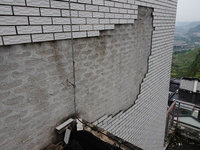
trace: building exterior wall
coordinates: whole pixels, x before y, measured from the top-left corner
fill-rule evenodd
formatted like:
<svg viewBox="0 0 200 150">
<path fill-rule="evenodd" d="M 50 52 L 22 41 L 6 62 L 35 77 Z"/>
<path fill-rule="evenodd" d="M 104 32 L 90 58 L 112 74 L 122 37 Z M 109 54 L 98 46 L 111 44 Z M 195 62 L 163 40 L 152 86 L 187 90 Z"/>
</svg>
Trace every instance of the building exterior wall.
<svg viewBox="0 0 200 150">
<path fill-rule="evenodd" d="M 101 36 L 98 38 L 91 38 L 81 43 L 81 50 L 77 44 L 77 50 L 76 48 L 77 55 L 75 59 L 76 63 L 77 76 L 76 80 L 77 94 L 77 109 L 82 118 L 85 118 L 89 121 L 93 121 L 102 116 L 106 114 L 115 114 L 119 112 L 119 110 L 124 110 L 128 108 L 133 105 L 140 91 L 140 85 L 145 76 L 147 72 L 148 66 L 148 59 L 150 54 L 151 44 L 151 39 L 153 28 L 152 23 L 152 19 L 151 15 L 152 9 L 144 10 L 150 13 L 146 15 L 145 21 L 135 21 L 135 25 L 117 25 L 114 30 L 107 31 L 101 32 Z"/>
<path fill-rule="evenodd" d="M 180 89 L 191 91 L 193 91 L 194 87 L 195 80 L 189 80 L 181 79 L 180 85 Z"/>
<path fill-rule="evenodd" d="M 80 117 L 89 121 L 94 121 L 97 125 L 122 138 L 144 149 L 160 150 L 163 146 L 166 111 L 167 107 L 168 88 L 176 10 L 176 0 L 71 0 L 70 4 L 68 0 L 63 1 L 45 0 L 39 1 L 21 0 L 17 1 L 9 0 L 0 0 L 0 50 L 1 54 L 0 59 L 0 96 L 1 100 L 0 111 L 0 149 L 40 149 L 55 141 L 54 128 L 69 116 L 77 113 Z M 75 72 L 76 92 L 73 87 L 74 79 L 73 68 Z M 75 39 L 71 41 L 71 35 Z M 74 104 L 74 93 L 76 97 Z M 75 61 L 75 68 L 72 67 Z M 72 44 L 74 50 L 72 54 Z"/>
<path fill-rule="evenodd" d="M 153 51 L 151 52 L 151 56 L 149 58 L 149 67 L 148 72 L 145 77 L 141 85 L 141 90 L 139 95 L 133 106 L 127 109 L 121 111 L 116 115 L 110 115 L 108 114 L 102 117 L 98 120 L 93 123 L 98 126 L 130 142 L 135 144 L 144 149 L 162 149 L 163 145 L 164 137 L 165 124 L 167 105 L 167 96 L 168 90 L 166 86 L 168 83 L 166 82 L 169 77 L 170 68 L 170 64 L 167 63 L 171 62 L 166 58 L 166 64 L 162 64 L 161 60 L 157 61 L 157 60 L 152 62 L 156 65 L 155 68 L 151 68 L 152 64 L 151 63 L 151 58 L 154 57 L 161 58 L 155 55 Z M 148 28 L 152 27 L 149 25 L 151 18 L 151 12 L 145 7 L 139 7 L 138 12 L 138 20 L 135 21 L 134 25 L 141 27 L 141 24 Z M 147 35 L 150 34 L 151 36 L 151 30 L 145 30 L 144 37 L 150 41 L 152 39 Z M 136 42 L 138 43 L 143 41 L 141 40 Z M 160 69 L 160 71 L 156 72 L 157 69 Z M 152 47 L 151 51 L 155 49 Z M 166 56 L 167 54 L 166 50 L 165 52 Z M 154 45 L 149 45 L 150 47 Z M 161 56 L 164 58 L 164 55 Z M 168 48 L 170 49 L 170 45 Z M 164 81 L 165 83 L 161 83 Z M 136 30 L 139 31 L 139 29 Z"/>
<path fill-rule="evenodd" d="M 180 84 L 180 89 L 187 90 L 188 91 L 195 92 L 195 93 L 200 91 L 200 84 L 199 79 L 191 78 L 182 78 Z"/>
<path fill-rule="evenodd" d="M 0 100 L 1 98 L 0 113 L 1 120 L 0 129 L 0 149 L 5 149 L 9 150 L 14 149 L 39 149 L 56 140 L 54 138 L 55 127 L 64 121 L 70 115 L 74 114 L 73 89 L 66 81 L 67 79 L 72 80 L 72 59 L 71 54 L 68 50 L 70 41 L 60 42 L 45 43 L 7 46 L 0 47 L 1 54 L 0 77 Z"/>
<path fill-rule="evenodd" d="M 35 1 L 27 0 L 22 0 L 15 2 L 12 0 L 7 1 L 5 0 L 0 0 L 1 10 L 0 14 L 2 15 L 0 19 L 1 32 L 1 36 L 0 45 L 9 45 L 22 43 L 26 43 L 46 41 L 51 41 L 71 38 L 71 25 L 72 23 L 73 34 L 73 38 L 78 38 L 98 36 L 100 30 L 114 29 L 114 24 L 129 24 L 134 23 L 134 21 L 137 17 L 137 11 L 138 5 L 136 5 L 134 0 L 117 1 L 101 0 L 71 0 L 71 4 L 69 0 L 33 0 Z"/>
<path fill-rule="evenodd" d="M 198 82 L 197 87 L 197 91 L 200 91 L 200 82 Z"/>
</svg>

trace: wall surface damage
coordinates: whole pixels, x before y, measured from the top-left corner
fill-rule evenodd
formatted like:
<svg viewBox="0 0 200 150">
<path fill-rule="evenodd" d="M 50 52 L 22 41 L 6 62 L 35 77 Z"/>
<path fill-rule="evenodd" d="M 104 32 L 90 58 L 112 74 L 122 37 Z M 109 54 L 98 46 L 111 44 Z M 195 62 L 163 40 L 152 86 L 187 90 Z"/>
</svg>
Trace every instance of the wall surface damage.
<svg viewBox="0 0 200 150">
<path fill-rule="evenodd" d="M 166 113 L 167 108 L 168 88 L 175 21 L 177 0 L 59 0 L 21 0 L 17 1 L 9 0 L 0 0 L 0 104 L 0 149 L 13 150 L 31 149 L 36 150 L 41 149 L 52 143 L 57 141 L 55 131 L 55 127 L 71 116 L 77 116 L 87 121 L 92 122 L 98 126 L 118 137 L 143 149 L 154 150 L 159 150 L 163 148 Z"/>
</svg>

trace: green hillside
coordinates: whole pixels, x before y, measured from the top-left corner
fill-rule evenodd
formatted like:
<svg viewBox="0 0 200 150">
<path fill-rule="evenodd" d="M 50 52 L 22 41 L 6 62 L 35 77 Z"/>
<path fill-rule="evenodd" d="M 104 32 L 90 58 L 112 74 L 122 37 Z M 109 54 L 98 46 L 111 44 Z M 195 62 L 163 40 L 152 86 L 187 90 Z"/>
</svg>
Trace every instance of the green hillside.
<svg viewBox="0 0 200 150">
<path fill-rule="evenodd" d="M 200 56 L 199 51 L 200 53 L 200 47 L 197 48 L 193 50 L 188 51 L 176 52 L 173 55 L 172 64 L 171 77 L 179 77 L 177 78 L 186 77 L 200 77 L 199 62 L 200 64 Z"/>
<path fill-rule="evenodd" d="M 188 34 L 191 35 L 194 33 L 199 32 L 200 32 L 200 25 L 196 25 L 198 26 L 192 28 L 188 30 Z"/>
</svg>

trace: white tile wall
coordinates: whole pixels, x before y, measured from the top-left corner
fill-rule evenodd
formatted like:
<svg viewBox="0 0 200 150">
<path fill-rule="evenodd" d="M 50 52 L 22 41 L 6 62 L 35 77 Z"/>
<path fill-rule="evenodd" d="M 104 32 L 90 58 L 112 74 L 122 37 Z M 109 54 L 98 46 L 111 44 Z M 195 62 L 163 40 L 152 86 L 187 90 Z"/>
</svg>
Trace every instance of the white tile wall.
<svg viewBox="0 0 200 150">
<path fill-rule="evenodd" d="M 5 25 L 3 26 L 11 25 L 15 25 L 13 26 L 20 25 L 28 25 L 28 17 L 22 16 L 18 17 L 20 16 L 1 16 L 0 19 L 0 25 Z"/>
<path fill-rule="evenodd" d="M 4 36 L 3 39 L 4 43 L 7 45 L 19 44 L 24 43 L 30 43 L 31 42 L 31 38 L 30 35 L 16 35 L 14 36 Z"/>
<path fill-rule="evenodd" d="M 58 30 L 54 27 L 50 30 L 46 30 L 46 29 L 41 32 L 40 28 L 35 26 L 46 25 L 65 25 L 70 24 L 70 12 L 72 17 L 72 24 L 77 25 L 84 25 L 80 27 L 80 31 L 83 30 L 90 31 L 92 30 L 96 31 L 113 29 L 114 24 L 121 24 L 134 23 L 133 19 L 137 19 L 137 10 L 138 6 L 136 5 L 134 0 L 129 1 L 127 0 L 109 0 L 72 0 L 70 5 L 71 11 L 69 11 L 69 0 L 62 1 L 48 0 L 21 0 L 17 1 L 9 0 L 0 0 L 0 15 L 2 15 L 0 19 L 0 26 L 5 26 L 10 25 L 13 30 L 14 25 L 20 32 L 9 32 L 3 33 L 2 38 L 6 35 L 36 34 L 40 33 L 41 34 L 50 32 L 54 34 L 65 31 Z M 88 32 L 88 36 L 93 32 Z M 9 42 L 4 42 L 5 46 Z M 24 29 L 26 24 L 26 30 L 22 31 Z M 78 31 L 77 29 L 73 31 Z"/>
<path fill-rule="evenodd" d="M 14 6 L 13 5 L 14 15 L 18 16 L 22 15 L 23 16 L 39 16 L 40 15 L 39 10 L 39 8 L 25 7 Z"/>
<path fill-rule="evenodd" d="M 32 37 L 33 42 L 37 42 L 46 41 L 53 41 L 54 39 L 53 34 L 33 34 Z"/>
<path fill-rule="evenodd" d="M 16 33 L 15 26 L 0 26 L 0 35 L 15 35 Z"/>
<path fill-rule="evenodd" d="M 1 5 L 0 6 L 0 15 L 12 15 L 13 14 L 11 6 Z"/>
<path fill-rule="evenodd" d="M 53 16 L 61 16 L 61 10 L 57 9 L 52 9 L 42 8 L 40 9 L 41 13 L 41 16 L 50 16 L 48 17 Z"/>
<path fill-rule="evenodd" d="M 49 0 L 26 0 L 27 5 L 28 6 L 42 7 L 50 7 Z M 22 1 L 23 0 L 21 0 L 21 1 Z M 24 1 L 25 1 L 25 0 L 24 0 Z"/>
<path fill-rule="evenodd" d="M 40 26 L 17 26 L 17 30 L 18 34 L 31 34 L 38 33 L 42 33 L 42 27 Z"/>
<path fill-rule="evenodd" d="M 25 0 L 16 0 L 18 1 L 12 0 L 0 0 L 0 4 L 4 4 L 13 5 L 21 5 L 25 6 Z M 38 1 L 39 1 L 40 0 L 38 0 Z"/>
<path fill-rule="evenodd" d="M 51 17 L 29 17 L 30 26 L 31 25 L 47 25 L 52 24 L 52 20 Z"/>
</svg>

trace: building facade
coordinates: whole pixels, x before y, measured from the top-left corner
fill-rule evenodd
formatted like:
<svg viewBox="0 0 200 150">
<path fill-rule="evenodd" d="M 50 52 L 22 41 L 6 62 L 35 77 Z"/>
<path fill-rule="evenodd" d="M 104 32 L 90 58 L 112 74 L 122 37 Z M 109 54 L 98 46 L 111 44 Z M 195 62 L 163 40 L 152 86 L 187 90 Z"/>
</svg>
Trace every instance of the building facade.
<svg viewBox="0 0 200 150">
<path fill-rule="evenodd" d="M 56 0 L 0 0 L 0 98 L 1 102 L 0 109 L 0 149 L 13 150 L 31 149 L 35 150 L 44 148 L 49 144 L 56 141 L 55 127 L 71 116 L 77 116 L 95 124 L 100 127 L 127 141 L 147 150 L 159 150 L 163 148 L 165 123 L 167 106 L 171 64 L 171 56 L 172 52 L 177 0 Z"/>
<path fill-rule="evenodd" d="M 198 92 L 199 94 L 200 88 L 200 80 L 197 78 L 181 78 L 180 85 L 180 89 L 185 90 L 196 93 Z"/>
</svg>

